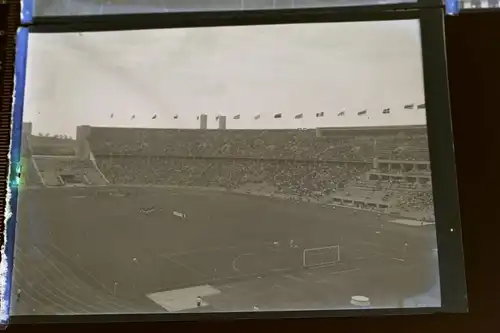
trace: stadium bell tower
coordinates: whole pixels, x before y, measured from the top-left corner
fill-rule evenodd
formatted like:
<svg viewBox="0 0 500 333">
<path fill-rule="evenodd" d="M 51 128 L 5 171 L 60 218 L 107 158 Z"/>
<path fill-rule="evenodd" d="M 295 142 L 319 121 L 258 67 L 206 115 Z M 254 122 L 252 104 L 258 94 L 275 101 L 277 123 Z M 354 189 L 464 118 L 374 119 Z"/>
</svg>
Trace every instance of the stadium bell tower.
<svg viewBox="0 0 500 333">
<path fill-rule="evenodd" d="M 32 133 L 32 122 L 23 122 L 22 129 L 22 133 L 25 134 L 31 135 Z"/>
<path fill-rule="evenodd" d="M 219 116 L 218 119 L 218 128 L 221 130 L 225 130 L 226 128 L 226 116 Z"/>
<path fill-rule="evenodd" d="M 82 160 L 86 160 L 90 159 L 90 149 L 88 141 L 89 135 L 90 137 L 91 128 L 88 124 L 83 126 L 77 126 L 76 141 L 77 141 L 76 146 L 77 144 L 76 149 L 77 157 Z"/>
<path fill-rule="evenodd" d="M 204 129 L 203 130 L 207 129 L 208 125 L 208 116 L 206 114 L 202 114 L 199 118 L 200 122 L 200 129 Z"/>
</svg>

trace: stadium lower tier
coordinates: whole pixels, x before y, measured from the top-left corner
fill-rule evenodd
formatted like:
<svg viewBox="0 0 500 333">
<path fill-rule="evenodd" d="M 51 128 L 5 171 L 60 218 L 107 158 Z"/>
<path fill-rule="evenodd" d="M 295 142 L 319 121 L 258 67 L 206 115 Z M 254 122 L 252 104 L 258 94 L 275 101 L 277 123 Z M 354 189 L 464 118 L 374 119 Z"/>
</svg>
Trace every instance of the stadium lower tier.
<svg viewBox="0 0 500 333">
<path fill-rule="evenodd" d="M 142 184 L 214 187 L 247 190 L 251 191 L 260 189 L 271 193 L 301 196 L 319 196 L 331 194 L 346 183 L 362 174 L 368 170 L 369 166 L 349 166 L 337 164 L 314 162 L 303 162 L 253 160 L 220 160 L 186 159 L 110 157 L 105 158 L 99 157 L 96 161 L 102 173 L 107 177 L 109 182 L 116 184 L 129 184 L 144 185 Z"/>
<path fill-rule="evenodd" d="M 99 168 L 111 184 L 145 185 L 167 185 L 193 187 L 207 187 L 241 191 L 250 193 L 291 197 L 299 197 L 303 199 L 317 200 L 323 203 L 334 203 L 334 198 L 347 197 L 357 200 L 366 200 L 385 204 L 390 207 L 390 211 L 397 211 L 405 215 L 414 213 L 427 216 L 432 215 L 433 205 L 432 189 L 428 187 L 424 189 L 399 189 L 395 184 L 364 180 L 366 172 L 370 169 L 370 165 L 354 164 L 340 164 L 320 162 L 302 162 L 267 160 L 249 160 L 205 159 L 114 157 L 100 157 L 95 160 Z M 367 185 L 362 190 L 359 183 Z"/>
</svg>

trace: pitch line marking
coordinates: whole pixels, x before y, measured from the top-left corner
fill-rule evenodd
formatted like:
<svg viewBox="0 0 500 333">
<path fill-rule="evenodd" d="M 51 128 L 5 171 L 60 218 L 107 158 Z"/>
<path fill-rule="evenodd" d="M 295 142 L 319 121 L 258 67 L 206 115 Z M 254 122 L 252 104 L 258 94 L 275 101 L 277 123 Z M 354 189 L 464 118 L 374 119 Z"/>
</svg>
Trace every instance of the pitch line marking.
<svg viewBox="0 0 500 333">
<path fill-rule="evenodd" d="M 264 249 L 269 250 L 265 246 L 270 246 L 271 242 L 265 242 L 263 243 L 259 243 L 244 245 L 232 245 L 217 247 L 209 247 L 205 249 L 192 250 L 175 252 L 170 253 L 160 254 L 161 257 L 165 257 L 170 258 L 174 257 L 194 254 L 203 253 L 217 252 L 231 250 L 241 250 L 251 248 L 260 249 Z"/>
<path fill-rule="evenodd" d="M 197 250 L 185 251 L 174 252 L 170 253 L 160 254 L 161 257 L 170 258 L 180 256 L 190 255 L 192 254 L 205 253 L 216 252 L 228 250 L 237 249 L 242 248 L 238 246 L 226 246 L 224 247 L 210 248 Z"/>
<path fill-rule="evenodd" d="M 402 262 L 406 261 L 405 260 L 400 258 L 391 258 L 392 260 L 396 260 Z"/>
<path fill-rule="evenodd" d="M 175 260 L 167 256 L 161 256 L 164 258 L 175 264 L 188 270 L 196 274 L 198 274 L 204 277 L 210 277 L 206 274 L 202 273 L 202 272 L 192 268 Z"/>
<path fill-rule="evenodd" d="M 276 269 L 271 269 L 271 271 L 276 272 L 288 271 L 290 269 L 288 268 L 274 268 Z"/>
<path fill-rule="evenodd" d="M 284 275 L 284 277 L 294 281 L 297 282 L 299 282 L 302 283 L 307 281 L 299 277 L 297 277 L 293 275 L 287 274 L 288 275 Z"/>
<path fill-rule="evenodd" d="M 357 269 L 353 269 L 340 271 L 329 273 L 332 275 L 338 275 L 348 273 L 359 271 L 361 271 L 361 269 L 359 268 L 355 268 Z"/>
<path fill-rule="evenodd" d="M 255 254 L 253 253 L 245 253 L 247 254 L 242 254 L 235 257 L 232 262 L 232 267 L 234 271 L 241 273 L 241 272 L 236 266 L 237 261 L 243 257 L 246 256 L 251 256 Z"/>
</svg>

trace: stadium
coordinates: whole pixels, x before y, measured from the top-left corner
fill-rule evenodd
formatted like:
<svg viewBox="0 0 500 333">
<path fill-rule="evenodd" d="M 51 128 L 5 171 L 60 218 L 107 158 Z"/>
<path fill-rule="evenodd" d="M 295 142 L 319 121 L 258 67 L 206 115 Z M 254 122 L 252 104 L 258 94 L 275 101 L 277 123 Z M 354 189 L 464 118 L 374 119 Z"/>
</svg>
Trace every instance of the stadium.
<svg viewBox="0 0 500 333">
<path fill-rule="evenodd" d="M 115 128 L 79 126 L 75 140 L 32 135 L 30 122 L 23 125 L 21 192 L 18 209 L 12 311 L 14 315 L 248 311 L 358 308 L 356 296 L 370 301 L 363 307 L 386 308 L 417 306 L 439 306 L 439 296 L 424 304 L 407 301 L 437 288 L 438 282 L 431 176 L 425 126 L 401 126 L 346 128 L 322 128 L 302 130 L 227 130 L 222 116 L 217 130 L 206 129 L 206 119 L 200 118 L 200 129 L 167 129 Z"/>
</svg>

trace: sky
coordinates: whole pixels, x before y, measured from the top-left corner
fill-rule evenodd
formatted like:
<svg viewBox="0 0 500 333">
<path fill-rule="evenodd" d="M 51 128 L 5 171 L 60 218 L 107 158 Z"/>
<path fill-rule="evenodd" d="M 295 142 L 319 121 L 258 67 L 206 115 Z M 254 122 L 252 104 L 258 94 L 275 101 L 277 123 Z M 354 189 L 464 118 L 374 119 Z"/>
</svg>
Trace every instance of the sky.
<svg viewBox="0 0 500 333">
<path fill-rule="evenodd" d="M 78 125 L 124 127 L 199 128 L 197 115 L 208 114 L 209 128 L 217 128 L 215 116 L 227 115 L 227 129 L 298 128 L 403 125 L 425 124 L 425 111 L 404 110 L 403 105 L 424 103 L 423 79 L 419 27 L 416 21 L 362 22 L 178 29 L 30 35 L 25 93 L 24 121 L 33 122 L 33 134 L 42 133 L 74 135 Z M 382 108 L 391 108 L 391 115 L 382 115 Z M 357 116 L 357 111 L 368 109 L 367 116 Z M 282 113 L 282 119 L 272 118 L 275 113 Z M 320 112 L 326 113 L 321 119 L 314 116 Z M 344 109 L 346 117 L 336 116 Z M 293 119 L 300 112 L 304 119 Z M 240 120 L 232 119 L 239 114 Z M 259 113 L 260 119 L 253 119 Z"/>
</svg>

